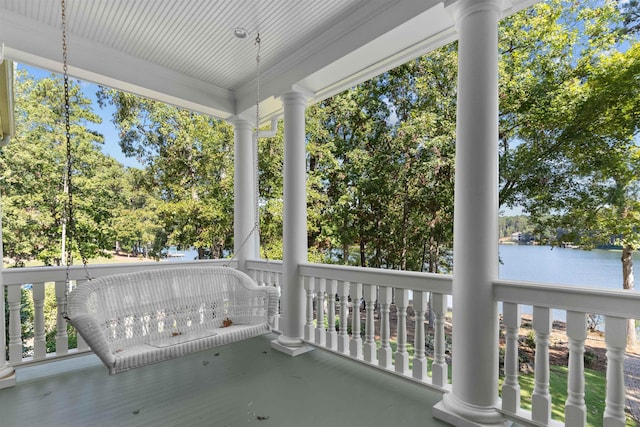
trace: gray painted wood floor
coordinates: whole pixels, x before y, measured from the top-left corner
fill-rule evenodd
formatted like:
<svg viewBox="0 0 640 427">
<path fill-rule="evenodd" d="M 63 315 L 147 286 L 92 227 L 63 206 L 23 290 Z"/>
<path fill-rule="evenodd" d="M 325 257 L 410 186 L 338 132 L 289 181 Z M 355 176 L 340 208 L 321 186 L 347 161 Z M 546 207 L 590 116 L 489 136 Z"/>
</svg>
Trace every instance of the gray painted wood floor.
<svg viewBox="0 0 640 427">
<path fill-rule="evenodd" d="M 441 397 L 439 393 L 394 376 L 318 349 L 294 358 L 272 350 L 268 344 L 276 335 L 266 335 L 116 375 L 111 377 L 95 356 L 90 355 L 55 363 L 17 369 L 17 387 L 0 390 L 0 426 L 221 426 L 295 427 L 384 426 L 442 426 L 447 425 L 432 418 L 430 409 Z"/>
</svg>

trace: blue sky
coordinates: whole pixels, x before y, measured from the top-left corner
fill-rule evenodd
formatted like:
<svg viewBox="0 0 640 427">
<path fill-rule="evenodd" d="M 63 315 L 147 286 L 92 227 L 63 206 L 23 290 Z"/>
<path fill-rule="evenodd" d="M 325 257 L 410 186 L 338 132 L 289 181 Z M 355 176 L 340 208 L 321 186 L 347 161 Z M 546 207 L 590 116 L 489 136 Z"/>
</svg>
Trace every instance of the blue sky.
<svg viewBox="0 0 640 427">
<path fill-rule="evenodd" d="M 114 124 L 112 123 L 111 118 L 115 110 L 113 106 L 109 105 L 102 109 L 98 104 L 96 94 L 98 91 L 98 85 L 84 81 L 80 81 L 81 88 L 86 98 L 91 99 L 93 111 L 102 118 L 102 123 L 98 124 L 88 124 L 88 128 L 98 132 L 104 136 L 105 142 L 101 148 L 104 153 L 114 158 L 127 167 L 135 167 L 140 168 L 141 166 L 136 159 L 127 157 L 123 154 L 118 142 L 118 132 Z M 53 74 L 52 72 L 23 64 L 17 64 L 18 69 L 26 70 L 32 76 L 37 79 L 47 77 Z"/>
</svg>

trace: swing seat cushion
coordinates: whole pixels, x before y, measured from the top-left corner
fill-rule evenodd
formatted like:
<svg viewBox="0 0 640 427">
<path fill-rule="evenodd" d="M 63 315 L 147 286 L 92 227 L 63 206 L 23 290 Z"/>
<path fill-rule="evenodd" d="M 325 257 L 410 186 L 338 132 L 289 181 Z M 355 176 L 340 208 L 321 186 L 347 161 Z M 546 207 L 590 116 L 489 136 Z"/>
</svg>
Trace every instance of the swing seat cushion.
<svg viewBox="0 0 640 427">
<path fill-rule="evenodd" d="M 208 266 L 191 268 L 177 267 L 106 276 L 79 285 L 68 295 L 67 318 L 112 374 L 267 333 L 277 313 L 279 296 L 276 288 L 257 286 L 249 276 L 233 268 Z"/>
</svg>

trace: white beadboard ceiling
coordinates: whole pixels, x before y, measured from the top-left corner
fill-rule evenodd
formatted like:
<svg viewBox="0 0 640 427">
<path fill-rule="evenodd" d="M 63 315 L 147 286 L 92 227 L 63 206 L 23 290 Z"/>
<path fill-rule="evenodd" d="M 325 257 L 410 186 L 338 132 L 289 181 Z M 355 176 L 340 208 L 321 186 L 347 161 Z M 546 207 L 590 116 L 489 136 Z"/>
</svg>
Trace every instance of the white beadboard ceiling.
<svg viewBox="0 0 640 427">
<path fill-rule="evenodd" d="M 436 0 L 73 0 L 67 0 L 68 55 L 71 75 L 226 119 L 236 116 L 251 118 L 254 113 L 257 92 L 256 47 L 254 41 L 258 31 L 261 39 L 260 84 L 261 117 L 265 122 L 282 114 L 280 95 L 292 89 L 301 90 L 309 94 L 311 104 L 455 39 L 451 16 L 444 3 Z M 8 59 L 61 72 L 61 3 L 56 0 L 0 0 L 0 42 Z M 511 13 L 535 2 L 534 0 L 505 4 L 505 13 Z M 235 38 L 232 31 L 234 27 L 243 27 L 249 34 L 246 39 Z"/>
</svg>

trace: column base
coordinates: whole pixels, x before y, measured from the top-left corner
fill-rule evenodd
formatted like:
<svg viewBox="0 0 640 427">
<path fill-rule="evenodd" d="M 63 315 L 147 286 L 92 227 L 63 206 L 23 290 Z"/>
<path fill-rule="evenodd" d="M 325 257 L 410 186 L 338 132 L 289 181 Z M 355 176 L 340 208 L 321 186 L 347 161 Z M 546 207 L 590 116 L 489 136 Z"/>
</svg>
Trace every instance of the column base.
<svg viewBox="0 0 640 427">
<path fill-rule="evenodd" d="M 512 422 L 507 420 L 493 407 L 489 408 L 470 405 L 460 401 L 450 393 L 444 395 L 443 400 L 438 403 L 433 407 L 432 412 L 433 417 L 441 420 L 458 427 L 500 427 L 512 425 Z"/>
<path fill-rule="evenodd" d="M 6 367 L 0 370 L 0 389 L 16 386 L 16 377 L 15 372 L 13 368 Z"/>
<path fill-rule="evenodd" d="M 281 335 L 278 339 L 271 341 L 271 348 L 275 350 L 279 351 L 293 357 L 303 354 L 310 351 L 315 348 L 304 344 L 303 340 L 285 337 Z"/>
</svg>

